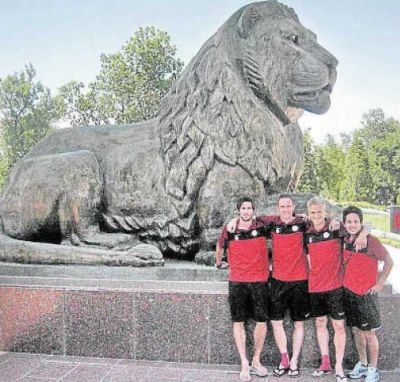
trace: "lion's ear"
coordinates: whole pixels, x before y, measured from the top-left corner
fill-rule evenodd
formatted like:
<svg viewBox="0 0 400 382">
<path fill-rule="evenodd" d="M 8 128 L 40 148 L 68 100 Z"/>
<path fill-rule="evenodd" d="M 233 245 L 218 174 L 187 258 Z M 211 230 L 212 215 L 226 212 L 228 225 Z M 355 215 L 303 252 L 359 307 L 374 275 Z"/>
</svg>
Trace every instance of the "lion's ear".
<svg viewBox="0 0 400 382">
<path fill-rule="evenodd" d="M 257 4 L 251 4 L 245 8 L 238 21 L 238 32 L 241 38 L 247 38 L 250 32 L 254 26 L 259 20 L 261 17 Z"/>
</svg>

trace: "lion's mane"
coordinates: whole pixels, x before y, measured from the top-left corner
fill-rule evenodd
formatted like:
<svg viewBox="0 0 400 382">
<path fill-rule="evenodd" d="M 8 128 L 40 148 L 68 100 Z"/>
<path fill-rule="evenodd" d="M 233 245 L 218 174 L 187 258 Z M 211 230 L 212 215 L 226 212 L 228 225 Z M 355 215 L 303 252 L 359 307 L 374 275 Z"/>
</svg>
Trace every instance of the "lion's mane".
<svg viewBox="0 0 400 382">
<path fill-rule="evenodd" d="M 297 17 L 293 10 L 281 4 L 273 2 L 255 3 L 243 8 L 237 12 L 207 41 L 163 100 L 159 114 L 159 129 L 162 153 L 165 165 L 165 187 L 180 215 L 184 216 L 188 214 L 209 171 L 218 160 L 232 166 L 239 166 L 249 174 L 261 180 L 269 193 L 293 185 L 299 173 L 302 152 L 301 133 L 296 122 L 299 115 L 295 109 L 294 118 L 289 115 L 294 110 L 287 107 L 283 110 L 276 101 L 283 97 L 279 88 L 272 95 L 262 82 L 259 66 L 251 47 L 246 44 L 246 40 L 261 17 L 288 18 L 298 22 Z M 280 57 L 271 57 L 277 63 Z M 232 40 L 230 36 L 238 37 Z"/>
</svg>

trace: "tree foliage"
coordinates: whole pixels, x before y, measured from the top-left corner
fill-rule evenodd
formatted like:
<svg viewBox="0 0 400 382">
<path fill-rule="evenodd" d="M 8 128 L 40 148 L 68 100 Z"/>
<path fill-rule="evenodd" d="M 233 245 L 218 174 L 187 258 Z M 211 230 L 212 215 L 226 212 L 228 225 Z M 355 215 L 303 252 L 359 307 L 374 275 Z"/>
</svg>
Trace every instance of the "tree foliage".
<svg viewBox="0 0 400 382">
<path fill-rule="evenodd" d="M 345 164 L 345 168 L 346 170 L 341 189 L 340 194 L 342 200 L 361 201 L 368 201 L 369 197 L 369 191 L 372 179 L 369 157 L 360 134 L 356 131 L 354 135 L 352 143 L 347 152 Z"/>
<path fill-rule="evenodd" d="M 304 159 L 303 170 L 300 182 L 297 188 L 297 192 L 309 193 L 307 192 L 316 193 L 320 193 L 320 182 L 318 177 L 318 173 L 316 165 L 316 148 L 315 143 L 311 136 L 310 129 L 307 129 L 303 135 L 303 139 Z"/>
<path fill-rule="evenodd" d="M 155 116 L 161 99 L 168 91 L 175 76 L 180 73 L 183 67 L 183 62 L 175 58 L 176 48 L 172 45 L 168 34 L 153 27 L 139 28 L 119 52 L 112 54 L 104 54 L 100 57 L 101 69 L 94 82 L 85 87 L 83 83 L 73 81 L 63 86 L 60 90 L 61 109 L 64 115 L 74 126 L 79 125 L 113 123 L 128 123 L 146 120 Z"/>
<path fill-rule="evenodd" d="M 59 93 L 57 97 L 57 106 L 60 114 L 70 122 L 72 126 L 91 125 L 98 125 L 110 123 L 112 122 L 112 117 L 114 114 L 113 108 L 106 94 L 100 92 L 96 83 L 90 83 L 86 89 L 84 83 L 75 81 L 71 81 L 59 88 Z"/>
<path fill-rule="evenodd" d="M 327 135 L 326 144 L 317 148 L 317 166 L 320 180 L 321 194 L 329 199 L 338 200 L 340 196 L 340 192 L 345 166 L 345 152 L 341 144 L 337 144 L 333 136 Z"/>
<path fill-rule="evenodd" d="M 310 192 L 322 195 L 330 199 L 339 200 L 339 195 L 343 173 L 345 154 L 344 149 L 336 143 L 333 137 L 329 135 L 326 138 L 326 143 L 323 145 L 316 145 L 310 135 L 309 131 L 304 132 L 304 164 L 303 171 L 298 189 L 299 192 Z"/>
<path fill-rule="evenodd" d="M 0 170 L 3 177 L 0 182 L 4 182 L 4 177 L 15 163 L 19 159 L 26 153 L 42 138 L 51 130 L 51 124 L 57 117 L 55 105 L 51 97 L 49 89 L 45 88 L 40 82 L 34 80 L 37 72 L 31 64 L 25 66 L 24 70 L 15 73 L 0 80 L 0 121 L 2 165 Z"/>
<path fill-rule="evenodd" d="M 371 149 L 373 165 L 376 169 L 374 182 L 375 194 L 375 202 L 383 204 L 393 203 L 394 204 L 399 201 L 400 189 L 400 122 L 393 119 L 387 120 L 388 129 L 388 133 L 380 139 L 373 142 Z"/>
<path fill-rule="evenodd" d="M 299 183 L 298 192 L 310 191 L 335 200 L 343 200 L 357 202 L 365 202 L 386 205 L 392 203 L 399 203 L 400 187 L 400 122 L 392 118 L 386 118 L 382 109 L 373 109 L 362 116 L 361 127 L 350 134 L 341 134 L 341 143 L 336 143 L 334 138 L 328 135 L 325 143 L 320 145 L 315 144 L 306 130 L 304 137 L 305 158 L 303 174 Z"/>
</svg>

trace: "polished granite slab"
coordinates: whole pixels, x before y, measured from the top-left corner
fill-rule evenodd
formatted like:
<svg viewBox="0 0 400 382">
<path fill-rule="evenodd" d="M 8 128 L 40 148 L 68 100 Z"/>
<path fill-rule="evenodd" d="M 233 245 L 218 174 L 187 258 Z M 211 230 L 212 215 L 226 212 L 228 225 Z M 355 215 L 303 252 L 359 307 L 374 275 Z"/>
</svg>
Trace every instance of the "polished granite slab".
<svg viewBox="0 0 400 382">
<path fill-rule="evenodd" d="M 227 272 L 192 263 L 170 260 L 162 268 L 133 268 L 129 267 L 41 265 L 0 263 L 0 350 L 61 355 L 157 361 L 188 362 L 207 364 L 238 364 L 239 360 L 233 339 L 228 300 Z M 400 295 L 391 293 L 391 287 L 387 288 L 380 298 L 383 327 L 379 332 L 381 347 L 380 364 L 382 369 L 392 370 L 400 367 L 399 353 L 400 347 Z M 301 361 L 302 367 L 318 367 L 319 357 L 313 320 L 308 320 L 305 326 L 305 339 Z M 263 356 L 263 363 L 273 365 L 280 361 L 270 326 Z M 345 360 L 346 366 L 351 366 L 356 356 L 349 331 Z M 247 326 L 248 348 L 251 354 L 252 342 L 251 330 L 253 323 L 249 322 Z M 290 344 L 293 325 L 286 319 L 286 326 Z"/>
</svg>

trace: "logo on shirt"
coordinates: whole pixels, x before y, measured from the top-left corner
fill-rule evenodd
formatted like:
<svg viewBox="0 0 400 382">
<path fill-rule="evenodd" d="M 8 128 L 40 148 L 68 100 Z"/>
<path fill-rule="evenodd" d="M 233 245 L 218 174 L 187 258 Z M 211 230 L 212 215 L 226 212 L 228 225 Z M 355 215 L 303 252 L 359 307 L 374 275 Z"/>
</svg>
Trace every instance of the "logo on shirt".
<svg viewBox="0 0 400 382">
<path fill-rule="evenodd" d="M 295 232 L 297 232 L 299 230 L 299 226 L 295 225 L 292 226 L 292 231 Z"/>
<path fill-rule="evenodd" d="M 234 240 L 239 240 L 240 239 L 239 235 L 234 235 Z"/>
<path fill-rule="evenodd" d="M 339 312 L 338 315 L 340 317 L 344 316 L 345 314 L 345 312 Z"/>
<path fill-rule="evenodd" d="M 256 230 L 252 230 L 251 233 L 252 236 L 255 237 L 258 235 L 258 231 Z"/>
<path fill-rule="evenodd" d="M 368 323 L 362 323 L 361 326 L 364 327 L 368 326 Z"/>
<path fill-rule="evenodd" d="M 323 234 L 323 238 L 327 239 L 328 238 L 330 237 L 330 233 L 328 232 L 324 232 Z"/>
</svg>

